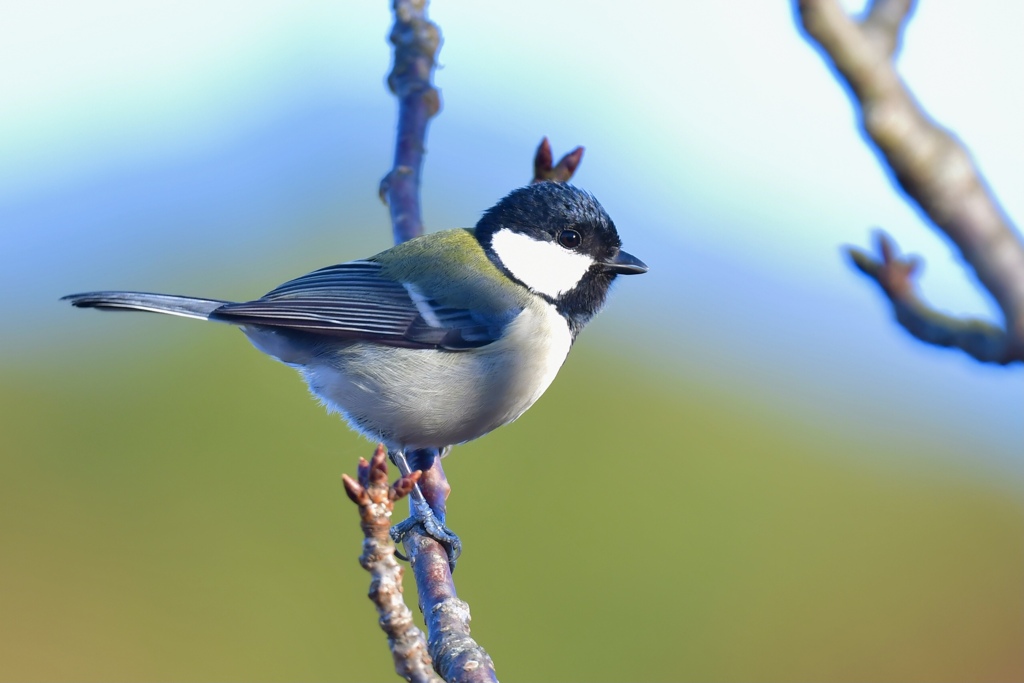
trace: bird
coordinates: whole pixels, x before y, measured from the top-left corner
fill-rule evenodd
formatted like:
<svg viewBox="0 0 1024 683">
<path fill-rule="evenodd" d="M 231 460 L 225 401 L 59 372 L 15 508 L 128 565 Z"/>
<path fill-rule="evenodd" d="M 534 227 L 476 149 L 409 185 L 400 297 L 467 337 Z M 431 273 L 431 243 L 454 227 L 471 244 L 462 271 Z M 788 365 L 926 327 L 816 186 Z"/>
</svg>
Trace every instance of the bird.
<svg viewBox="0 0 1024 683">
<path fill-rule="evenodd" d="M 484 213 L 474 228 L 444 230 L 417 237 L 369 257 L 322 268 L 282 284 L 260 298 L 244 302 L 129 291 L 98 291 L 64 296 L 74 307 L 152 312 L 237 325 L 257 349 L 299 370 L 310 390 L 330 411 L 339 412 L 356 432 L 384 445 L 403 476 L 415 471 L 406 454 L 446 452 L 450 446 L 471 441 L 517 419 L 538 400 L 553 381 L 581 330 L 600 311 L 616 276 L 646 273 L 649 267 L 623 249 L 615 224 L 593 195 L 568 183 L 546 181 L 515 189 Z M 432 513 L 417 486 L 411 497 L 411 517 L 392 531 L 398 540 L 417 524 L 446 547 L 453 569 L 462 542 Z"/>
</svg>

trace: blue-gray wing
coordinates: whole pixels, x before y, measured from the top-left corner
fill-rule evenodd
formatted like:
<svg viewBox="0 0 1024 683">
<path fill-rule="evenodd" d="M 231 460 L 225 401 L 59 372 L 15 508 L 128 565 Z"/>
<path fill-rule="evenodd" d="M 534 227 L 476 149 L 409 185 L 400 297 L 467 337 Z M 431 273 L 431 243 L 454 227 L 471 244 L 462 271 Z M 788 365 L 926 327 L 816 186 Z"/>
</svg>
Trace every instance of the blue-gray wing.
<svg viewBox="0 0 1024 683">
<path fill-rule="evenodd" d="M 472 311 L 442 306 L 413 287 L 381 276 L 381 265 L 371 261 L 355 261 L 324 268 L 283 284 L 259 299 L 248 302 L 224 304 L 211 314 L 210 319 L 239 324 L 249 324 L 297 330 L 345 339 L 364 340 L 400 347 L 463 350 L 484 346 L 499 338 L 505 326 L 519 311 L 509 311 L 499 318 Z"/>
</svg>

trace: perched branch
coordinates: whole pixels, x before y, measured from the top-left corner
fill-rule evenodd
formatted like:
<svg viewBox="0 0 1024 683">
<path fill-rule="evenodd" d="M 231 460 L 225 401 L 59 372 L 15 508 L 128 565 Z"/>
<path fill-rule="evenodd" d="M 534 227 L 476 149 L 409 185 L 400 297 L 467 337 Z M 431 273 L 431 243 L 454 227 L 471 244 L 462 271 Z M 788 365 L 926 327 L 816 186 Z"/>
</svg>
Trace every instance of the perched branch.
<svg viewBox="0 0 1024 683">
<path fill-rule="evenodd" d="M 450 571 L 447 555 L 438 543 L 421 534 L 410 534 L 405 540 L 404 545 L 416 577 L 421 607 L 429 634 L 429 649 L 436 671 L 448 682 L 482 683 L 497 680 L 492 660 L 484 649 L 470 636 L 470 612 L 468 604 L 458 598 Z"/>
<path fill-rule="evenodd" d="M 894 307 L 898 322 L 919 339 L 931 344 L 958 348 L 980 361 L 1002 364 L 1024 361 L 1024 244 L 989 190 L 965 148 L 947 131 L 930 120 L 915 101 L 896 72 L 892 61 L 913 0 L 874 0 L 861 23 L 850 18 L 836 0 L 797 0 L 796 6 L 805 31 L 831 61 L 836 72 L 848 86 L 861 115 L 864 130 L 906 194 L 954 244 L 1003 313 L 1005 328 L 973 320 L 960 320 L 933 311 L 915 295 L 911 279 L 915 269 L 883 252 L 880 259 L 861 251 L 850 251 L 856 267 L 880 284 Z"/>
<path fill-rule="evenodd" d="M 388 79 L 388 85 L 399 101 L 396 148 L 393 168 L 381 181 L 379 192 L 381 199 L 388 204 L 392 219 L 395 244 L 406 241 L 423 233 L 419 196 L 420 180 L 428 121 L 440 110 L 440 94 L 431 81 L 441 40 L 439 28 L 427 19 L 426 10 L 427 0 L 393 0 L 395 22 L 389 38 L 394 47 L 394 64 Z"/>
<path fill-rule="evenodd" d="M 435 540 L 417 533 L 411 533 L 403 542 L 414 571 L 421 605 L 429 633 L 429 651 L 437 671 L 447 681 L 483 682 L 497 681 L 493 663 L 489 655 L 470 635 L 470 612 L 468 604 L 458 598 L 445 551 Z M 578 147 L 566 155 L 554 166 L 550 142 L 545 136 L 535 154 L 533 183 L 545 180 L 569 181 L 582 159 L 583 147 Z M 450 490 L 441 465 L 441 453 L 436 453 L 431 466 L 425 470 L 419 485 L 435 514 L 442 522 L 445 517 L 445 501 Z M 422 454 L 418 454 L 417 460 L 422 463 Z"/>
<path fill-rule="evenodd" d="M 388 204 L 392 219 L 394 240 L 397 245 L 424 233 L 420 206 L 420 180 L 428 121 L 440 110 L 440 94 L 431 82 L 441 41 L 440 30 L 427 17 L 427 0 L 392 0 L 395 22 L 389 38 L 394 48 L 393 68 L 388 78 L 389 87 L 398 99 L 399 109 L 394 166 L 380 183 L 380 197 Z M 440 459 L 435 457 L 433 466 L 422 467 L 424 474 L 420 489 L 440 521 L 444 520 L 445 504 L 450 488 L 440 467 Z M 413 462 L 424 458 L 412 457 Z"/>
<path fill-rule="evenodd" d="M 584 148 L 579 146 L 562 157 L 558 164 L 553 166 L 553 156 L 551 146 L 548 138 L 544 137 L 537 149 L 534 161 L 534 176 L 531 183 L 536 183 L 549 180 L 559 182 L 566 182 L 571 179 L 583 156 Z"/>
<path fill-rule="evenodd" d="M 372 576 L 369 596 L 378 609 L 380 627 L 386 633 L 397 673 L 408 681 L 438 683 L 440 679 L 434 674 L 424 635 L 413 623 L 413 616 L 403 599 L 402 579 L 403 570 L 395 559 L 395 548 L 389 533 L 394 502 L 408 495 L 421 475 L 418 471 L 407 477 L 400 478 L 394 485 L 389 487 L 387 481 L 386 449 L 381 444 L 370 462 L 360 457 L 357 481 L 343 474 L 343 482 L 349 498 L 359 506 L 364 539 L 360 563 Z"/>
<path fill-rule="evenodd" d="M 428 20 L 426 13 L 427 0 L 393 0 L 395 23 L 390 36 L 394 49 L 394 65 L 388 80 L 389 87 L 398 98 L 399 108 L 394 166 L 380 183 L 380 198 L 388 204 L 392 219 L 394 240 L 397 244 L 423 234 L 419 195 L 420 180 L 428 121 L 440 110 L 440 94 L 431 82 L 441 39 L 439 28 Z M 435 670 L 447 681 L 497 681 L 490 656 L 469 635 L 469 606 L 457 598 L 446 552 L 440 544 L 414 528 L 405 538 L 404 544 L 412 566 L 429 634 L 429 651 L 433 653 Z M 450 489 L 442 468 L 440 452 L 419 451 L 407 455 L 422 475 L 419 479 L 420 490 L 439 521 L 444 522 L 446 502 Z M 399 655 L 392 645 L 397 671 Z"/>
</svg>

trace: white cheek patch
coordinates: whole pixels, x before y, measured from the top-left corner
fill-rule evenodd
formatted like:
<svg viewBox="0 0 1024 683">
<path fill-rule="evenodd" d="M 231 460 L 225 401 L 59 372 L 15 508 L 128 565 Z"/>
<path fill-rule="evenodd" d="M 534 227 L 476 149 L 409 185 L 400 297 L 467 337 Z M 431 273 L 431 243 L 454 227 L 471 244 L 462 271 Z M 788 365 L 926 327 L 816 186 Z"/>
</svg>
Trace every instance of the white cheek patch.
<svg viewBox="0 0 1024 683">
<path fill-rule="evenodd" d="M 509 272 L 535 292 L 542 293 L 554 299 L 574 288 L 594 263 L 590 257 L 566 249 L 553 242 L 539 241 L 524 234 L 502 228 L 492 236 L 491 246 Z"/>
</svg>

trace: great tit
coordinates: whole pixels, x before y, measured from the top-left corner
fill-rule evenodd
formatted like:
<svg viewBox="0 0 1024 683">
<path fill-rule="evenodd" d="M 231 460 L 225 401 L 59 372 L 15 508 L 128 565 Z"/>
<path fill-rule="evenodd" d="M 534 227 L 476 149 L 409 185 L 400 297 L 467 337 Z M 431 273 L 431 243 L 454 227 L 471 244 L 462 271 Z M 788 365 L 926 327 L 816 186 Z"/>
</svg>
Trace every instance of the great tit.
<svg viewBox="0 0 1024 683">
<path fill-rule="evenodd" d="M 341 413 L 352 428 L 375 442 L 383 442 L 403 475 L 412 470 L 404 454 L 471 441 L 518 418 L 544 393 L 564 361 L 577 335 L 602 306 L 614 277 L 647 272 L 647 265 L 624 251 L 612 220 L 592 195 L 566 183 L 543 182 L 516 189 L 484 213 L 474 229 L 449 229 L 419 237 L 367 258 L 322 268 L 281 285 L 258 300 L 239 302 L 126 291 L 90 292 L 63 297 L 76 307 L 155 312 L 237 325 L 258 349 L 300 371 L 312 393 L 330 409 Z M 453 561 L 459 552 L 458 538 L 433 517 L 418 490 L 413 493 L 411 523 L 420 522 L 432 536 L 445 543 Z"/>
</svg>

